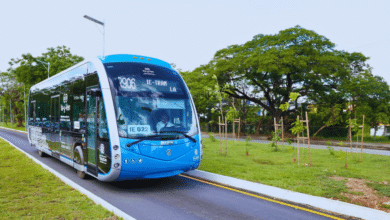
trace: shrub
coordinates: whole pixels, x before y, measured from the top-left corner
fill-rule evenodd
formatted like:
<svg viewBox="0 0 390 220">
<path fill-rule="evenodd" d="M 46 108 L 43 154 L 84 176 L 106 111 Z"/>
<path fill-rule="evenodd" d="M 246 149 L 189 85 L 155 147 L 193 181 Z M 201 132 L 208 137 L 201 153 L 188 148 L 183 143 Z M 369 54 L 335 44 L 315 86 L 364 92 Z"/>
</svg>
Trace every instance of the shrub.
<svg viewBox="0 0 390 220">
<path fill-rule="evenodd" d="M 328 149 L 330 154 L 334 156 L 335 154 L 335 152 L 331 142 L 328 141 L 326 142 L 327 148 Z"/>
<path fill-rule="evenodd" d="M 269 146 L 274 148 L 274 151 L 278 151 L 278 149 L 277 142 L 281 141 L 281 139 L 279 135 L 281 134 L 281 129 L 277 129 L 277 131 L 276 132 L 272 132 L 272 141 L 269 145 Z"/>
<path fill-rule="evenodd" d="M 217 141 L 216 140 L 212 132 L 208 132 L 210 133 L 208 134 L 211 141 L 213 142 Z"/>
<path fill-rule="evenodd" d="M 245 139 L 246 143 L 246 146 L 250 146 L 250 144 L 251 146 L 250 141 L 252 141 L 252 138 L 249 136 L 248 135 Z"/>
</svg>

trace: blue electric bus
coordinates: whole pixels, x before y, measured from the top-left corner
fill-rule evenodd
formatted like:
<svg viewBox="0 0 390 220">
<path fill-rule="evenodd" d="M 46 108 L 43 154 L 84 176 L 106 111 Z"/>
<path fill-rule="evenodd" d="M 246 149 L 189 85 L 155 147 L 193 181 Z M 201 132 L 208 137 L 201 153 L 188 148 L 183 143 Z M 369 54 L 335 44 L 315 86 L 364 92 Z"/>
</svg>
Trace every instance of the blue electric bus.
<svg viewBox="0 0 390 220">
<path fill-rule="evenodd" d="M 31 146 L 37 148 L 40 156 L 50 155 L 75 168 L 80 178 L 85 178 L 87 174 L 103 181 L 114 181 L 143 178 L 160 178 L 173 176 L 198 167 L 202 159 L 202 142 L 197 113 L 190 93 L 182 77 L 166 62 L 150 57 L 134 55 L 120 54 L 84 61 L 31 87 L 29 94 L 28 120 L 28 136 Z"/>
</svg>

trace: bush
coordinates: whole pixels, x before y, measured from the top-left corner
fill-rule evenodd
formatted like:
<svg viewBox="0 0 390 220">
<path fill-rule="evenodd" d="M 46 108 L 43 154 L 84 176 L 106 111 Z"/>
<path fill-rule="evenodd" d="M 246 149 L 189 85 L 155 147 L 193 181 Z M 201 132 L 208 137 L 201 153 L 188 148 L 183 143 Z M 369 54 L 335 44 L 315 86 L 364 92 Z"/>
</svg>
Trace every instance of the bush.
<svg viewBox="0 0 390 220">
<path fill-rule="evenodd" d="M 331 142 L 328 141 L 326 142 L 327 148 L 328 149 L 330 154 L 334 156 L 335 154 L 335 152 Z"/>
<path fill-rule="evenodd" d="M 249 136 L 248 135 L 245 139 L 246 143 L 246 146 L 250 146 L 250 144 L 251 146 L 250 141 L 252 141 L 252 138 Z"/>
<path fill-rule="evenodd" d="M 210 133 L 208 134 L 211 141 L 213 142 L 217 141 L 216 140 L 212 132 L 208 132 Z"/>
<path fill-rule="evenodd" d="M 277 131 L 276 132 L 272 132 L 272 141 L 273 142 L 269 143 L 269 146 L 274 148 L 274 151 L 278 151 L 278 147 L 277 142 L 280 142 L 281 140 L 280 136 L 279 136 L 281 133 L 282 132 L 281 129 L 277 129 Z"/>
</svg>

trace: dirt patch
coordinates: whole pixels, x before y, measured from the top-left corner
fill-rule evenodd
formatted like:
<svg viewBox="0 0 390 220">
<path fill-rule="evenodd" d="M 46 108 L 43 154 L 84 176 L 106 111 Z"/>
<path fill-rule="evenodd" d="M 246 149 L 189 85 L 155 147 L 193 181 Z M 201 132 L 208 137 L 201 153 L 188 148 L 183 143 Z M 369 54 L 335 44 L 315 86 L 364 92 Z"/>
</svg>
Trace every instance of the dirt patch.
<svg viewBox="0 0 390 220">
<path fill-rule="evenodd" d="M 330 178 L 338 181 L 342 180 L 346 180 L 346 185 L 352 193 L 342 193 L 342 195 L 347 197 L 351 199 L 351 201 L 349 202 L 356 204 L 375 209 L 383 211 L 390 213 L 390 209 L 389 208 L 385 208 L 383 204 L 385 203 L 389 203 L 390 202 L 390 198 L 385 196 L 378 196 L 377 191 L 367 186 L 366 181 L 367 180 L 350 178 L 338 177 L 330 177 Z M 383 181 L 382 184 L 389 184 L 385 181 Z"/>
<path fill-rule="evenodd" d="M 333 176 L 335 177 L 330 177 L 331 179 L 339 181 L 342 180 L 346 179 L 343 177 Z"/>
</svg>

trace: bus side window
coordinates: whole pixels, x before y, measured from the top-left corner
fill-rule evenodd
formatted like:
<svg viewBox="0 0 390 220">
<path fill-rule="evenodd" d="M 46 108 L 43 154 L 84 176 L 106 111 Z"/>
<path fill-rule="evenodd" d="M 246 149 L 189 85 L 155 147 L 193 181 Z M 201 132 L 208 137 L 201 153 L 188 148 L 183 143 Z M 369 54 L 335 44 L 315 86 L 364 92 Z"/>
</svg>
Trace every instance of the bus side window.
<svg viewBox="0 0 390 220">
<path fill-rule="evenodd" d="M 29 125 L 34 126 L 35 120 L 34 121 L 35 117 L 35 111 L 36 101 L 34 100 L 30 102 L 29 111 Z"/>
<path fill-rule="evenodd" d="M 71 83 L 67 82 L 61 85 L 62 93 L 61 91 L 60 102 L 60 126 L 61 130 L 63 130 L 70 131 L 71 129 L 71 109 L 73 98 L 73 96 L 71 92 Z"/>
<path fill-rule="evenodd" d="M 104 106 L 103 98 L 101 96 L 99 100 L 98 118 L 98 129 L 99 137 L 101 140 L 105 140 L 108 141 L 108 136 L 107 121 L 106 114 Z"/>
<path fill-rule="evenodd" d="M 77 131 L 86 127 L 85 118 L 85 98 L 86 100 L 85 93 L 85 81 L 82 79 L 78 79 L 72 83 L 73 97 L 73 102 L 72 106 L 73 110 L 72 111 L 72 116 L 73 128 L 76 132 Z"/>
</svg>

